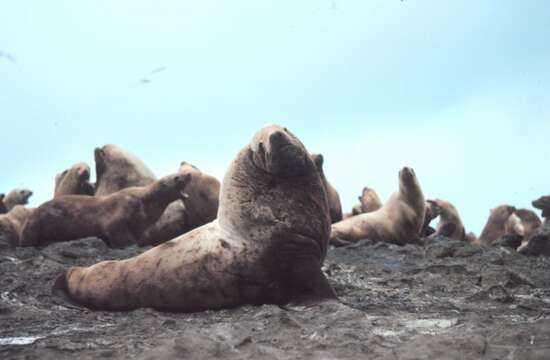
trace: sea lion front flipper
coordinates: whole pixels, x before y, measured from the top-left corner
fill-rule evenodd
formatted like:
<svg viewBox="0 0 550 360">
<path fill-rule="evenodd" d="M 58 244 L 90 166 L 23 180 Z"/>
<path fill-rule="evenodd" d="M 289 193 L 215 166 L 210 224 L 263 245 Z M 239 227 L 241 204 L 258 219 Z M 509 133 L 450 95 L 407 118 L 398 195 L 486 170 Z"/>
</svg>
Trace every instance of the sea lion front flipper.
<svg viewBox="0 0 550 360">
<path fill-rule="evenodd" d="M 291 303 L 295 305 L 301 305 L 317 303 L 326 300 L 336 300 L 336 295 L 321 269 L 322 257 L 320 244 L 316 240 L 308 237 L 296 234 L 292 234 L 281 246 L 278 253 L 279 273 L 281 284 L 286 294 L 286 303 Z"/>
</svg>

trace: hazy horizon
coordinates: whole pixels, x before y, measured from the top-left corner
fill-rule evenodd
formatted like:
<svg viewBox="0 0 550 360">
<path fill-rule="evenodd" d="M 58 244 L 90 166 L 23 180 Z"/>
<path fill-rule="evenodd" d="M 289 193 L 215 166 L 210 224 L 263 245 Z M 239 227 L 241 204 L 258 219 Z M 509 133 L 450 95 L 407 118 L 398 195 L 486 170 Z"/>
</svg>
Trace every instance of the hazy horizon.
<svg viewBox="0 0 550 360">
<path fill-rule="evenodd" d="M 211 0 L 190 3 L 177 1 L 81 1 L 77 2 L 29 0 L 0 5 L 0 84 L 2 129 L 0 193 L 25 186 L 35 191 L 29 206 L 36 206 L 52 197 L 55 175 L 80 160 L 94 168 L 93 148 L 112 142 L 138 155 L 159 177 L 176 170 L 182 159 L 221 179 L 231 159 L 264 123 L 277 123 L 286 126 L 301 139 L 310 152 L 324 154 L 326 176 L 339 192 L 344 211 L 350 211 L 364 185 L 374 188 L 384 200 L 397 188 L 397 173 L 402 166 L 413 166 L 427 198 L 447 199 L 457 206 L 467 230 L 479 234 L 491 208 L 503 203 L 530 208 L 533 199 L 550 193 L 550 150 L 547 139 L 550 129 L 550 5 L 543 1 L 502 1 L 447 3 L 435 1 L 326 1 L 280 2 L 244 1 L 220 4 Z"/>
</svg>

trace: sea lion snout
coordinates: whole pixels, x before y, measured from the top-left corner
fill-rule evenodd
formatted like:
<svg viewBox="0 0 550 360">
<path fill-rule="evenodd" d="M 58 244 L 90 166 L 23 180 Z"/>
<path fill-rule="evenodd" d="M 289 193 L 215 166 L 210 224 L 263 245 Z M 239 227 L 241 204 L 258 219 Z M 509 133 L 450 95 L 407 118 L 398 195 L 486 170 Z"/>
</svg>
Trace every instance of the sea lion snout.
<svg viewBox="0 0 550 360">
<path fill-rule="evenodd" d="M 182 190 L 190 183 L 192 179 L 192 175 L 190 174 L 181 174 L 183 175 L 179 175 L 175 176 L 174 180 L 177 188 L 180 190 Z"/>
</svg>

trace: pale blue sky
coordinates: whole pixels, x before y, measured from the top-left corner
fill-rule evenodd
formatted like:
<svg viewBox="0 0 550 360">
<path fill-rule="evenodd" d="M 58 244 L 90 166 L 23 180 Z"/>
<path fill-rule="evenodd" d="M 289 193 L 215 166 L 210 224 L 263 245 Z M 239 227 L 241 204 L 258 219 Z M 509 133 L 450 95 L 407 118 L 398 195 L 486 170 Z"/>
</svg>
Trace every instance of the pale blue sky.
<svg viewBox="0 0 550 360">
<path fill-rule="evenodd" d="M 114 142 L 137 154 L 160 176 L 176 169 L 183 159 L 221 178 L 229 161 L 259 127 L 268 122 L 284 124 L 300 137 L 311 152 L 324 153 L 327 176 L 340 193 L 345 209 L 351 208 L 364 185 L 375 188 L 384 199 L 397 188 L 397 170 L 406 164 L 415 168 L 427 197 L 448 199 L 458 207 L 467 228 L 479 233 L 491 208 L 504 202 L 527 207 L 532 199 L 550 192 L 550 107 L 550 4 L 546 1 L 458 1 L 386 0 L 286 1 L 78 0 L 13 0 L 0 3 L 0 50 L 14 55 L 16 64 L 0 56 L 0 121 L 2 130 L 0 192 L 20 185 L 36 190 L 30 205 L 35 206 L 51 198 L 55 174 L 76 162 L 87 161 L 93 169 L 93 147 Z M 144 85 L 138 81 L 159 66 L 167 70 L 150 76 L 151 83 Z"/>
</svg>

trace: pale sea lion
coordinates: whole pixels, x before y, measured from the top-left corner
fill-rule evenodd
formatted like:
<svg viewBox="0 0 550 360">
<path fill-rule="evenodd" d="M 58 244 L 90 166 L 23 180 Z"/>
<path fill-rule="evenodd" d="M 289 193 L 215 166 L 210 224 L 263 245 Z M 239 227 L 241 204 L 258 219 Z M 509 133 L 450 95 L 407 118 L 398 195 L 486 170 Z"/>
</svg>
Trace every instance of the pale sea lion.
<svg viewBox="0 0 550 360">
<path fill-rule="evenodd" d="M 362 195 L 358 197 L 359 203 L 353 206 L 352 212 L 344 215 L 344 218 L 349 218 L 349 217 L 358 215 L 363 213 L 367 213 L 375 211 L 382 207 L 382 203 L 378 195 L 375 190 L 368 187 L 363 187 Z"/>
<path fill-rule="evenodd" d="M 484 245 L 491 245 L 497 240 L 505 234 L 505 226 L 506 222 L 510 216 L 516 211 L 515 207 L 508 205 L 500 205 L 491 210 L 488 220 L 482 231 L 481 236 L 477 239 L 476 243 Z"/>
<path fill-rule="evenodd" d="M 22 205 L 15 205 L 9 212 L 5 214 L 0 215 L 0 238 L 4 238 L 7 243 L 14 247 L 19 245 L 21 231 L 24 224 L 26 220 L 35 209 L 27 208 Z"/>
<path fill-rule="evenodd" d="M 533 235 L 538 228 L 542 225 L 542 222 L 536 213 L 528 209 L 517 209 L 514 214 L 511 215 L 507 221 L 505 227 L 505 233 L 520 236 L 522 240 L 520 246 L 518 250 L 522 247 L 526 246 L 529 240 Z"/>
<path fill-rule="evenodd" d="M 393 194 L 381 209 L 370 213 L 354 216 L 332 225 L 331 236 L 331 244 L 338 246 L 365 239 L 395 243 L 401 245 L 408 243 L 420 243 L 419 236 L 424 222 L 425 212 L 425 202 L 422 190 L 413 169 L 406 167 L 399 172 L 399 191 Z"/>
<path fill-rule="evenodd" d="M 430 237 L 440 236 L 444 236 L 451 239 L 466 241 L 466 236 L 465 229 L 456 207 L 451 203 L 444 200 L 437 199 L 433 200 L 427 200 L 427 201 L 439 216 L 439 222 L 435 231 Z"/>
<path fill-rule="evenodd" d="M 96 148 L 94 153 L 96 166 L 96 175 L 95 196 L 101 196 L 108 195 L 125 188 L 132 187 L 145 186 L 154 182 L 156 178 L 150 169 L 138 158 L 133 154 L 115 145 L 108 144 L 100 148 Z"/>
<path fill-rule="evenodd" d="M 33 194 L 32 190 L 21 188 L 16 188 L 7 194 L 4 199 L 4 205 L 8 212 L 17 205 L 27 205 L 29 199 Z"/>
<path fill-rule="evenodd" d="M 120 247 L 135 244 L 144 231 L 160 217 L 168 204 L 180 197 L 191 176 L 178 174 L 165 177 L 148 186 L 128 188 L 104 197 L 97 197 L 78 195 L 65 195 L 49 201 L 38 207 L 25 222 L 21 233 L 20 246 L 37 246 L 55 242 L 69 241 L 92 236 L 99 237 L 111 247 Z"/>
<path fill-rule="evenodd" d="M 335 299 L 335 295 L 320 267 L 327 252 L 330 223 L 328 203 L 322 181 L 309 154 L 301 142 L 285 128 L 271 124 L 258 131 L 249 144 L 239 152 L 227 171 L 222 184 L 217 220 L 203 226 L 130 259 L 119 261 L 104 261 L 90 267 L 72 267 L 57 280 L 54 290 L 62 290 L 73 301 L 96 309 L 113 310 L 124 310 L 147 307 L 170 311 L 192 312 L 233 307 L 244 304 L 285 304 L 289 302 L 304 303 L 326 299 Z"/>
<path fill-rule="evenodd" d="M 56 175 L 55 180 L 54 198 L 64 195 L 85 195 L 94 196 L 94 190 L 93 185 L 89 182 L 90 178 L 90 168 L 86 163 L 80 162 Z"/>
<path fill-rule="evenodd" d="M 217 215 L 219 200 L 220 183 L 217 179 L 201 171 L 193 165 L 182 161 L 178 172 L 181 174 L 190 174 L 194 180 L 186 187 L 185 192 L 187 196 L 184 200 L 178 200 L 170 204 L 166 209 L 158 221 L 145 232 L 139 241 L 140 246 L 149 245 L 157 245 L 181 235 L 191 230 L 214 220 Z"/>
<path fill-rule="evenodd" d="M 331 218 L 331 222 L 334 223 L 343 220 L 341 201 L 338 193 L 336 190 L 326 178 L 323 168 L 324 158 L 322 154 L 311 154 L 312 158 L 320 174 L 322 180 L 326 189 L 329 206 L 329 210 Z"/>
</svg>

